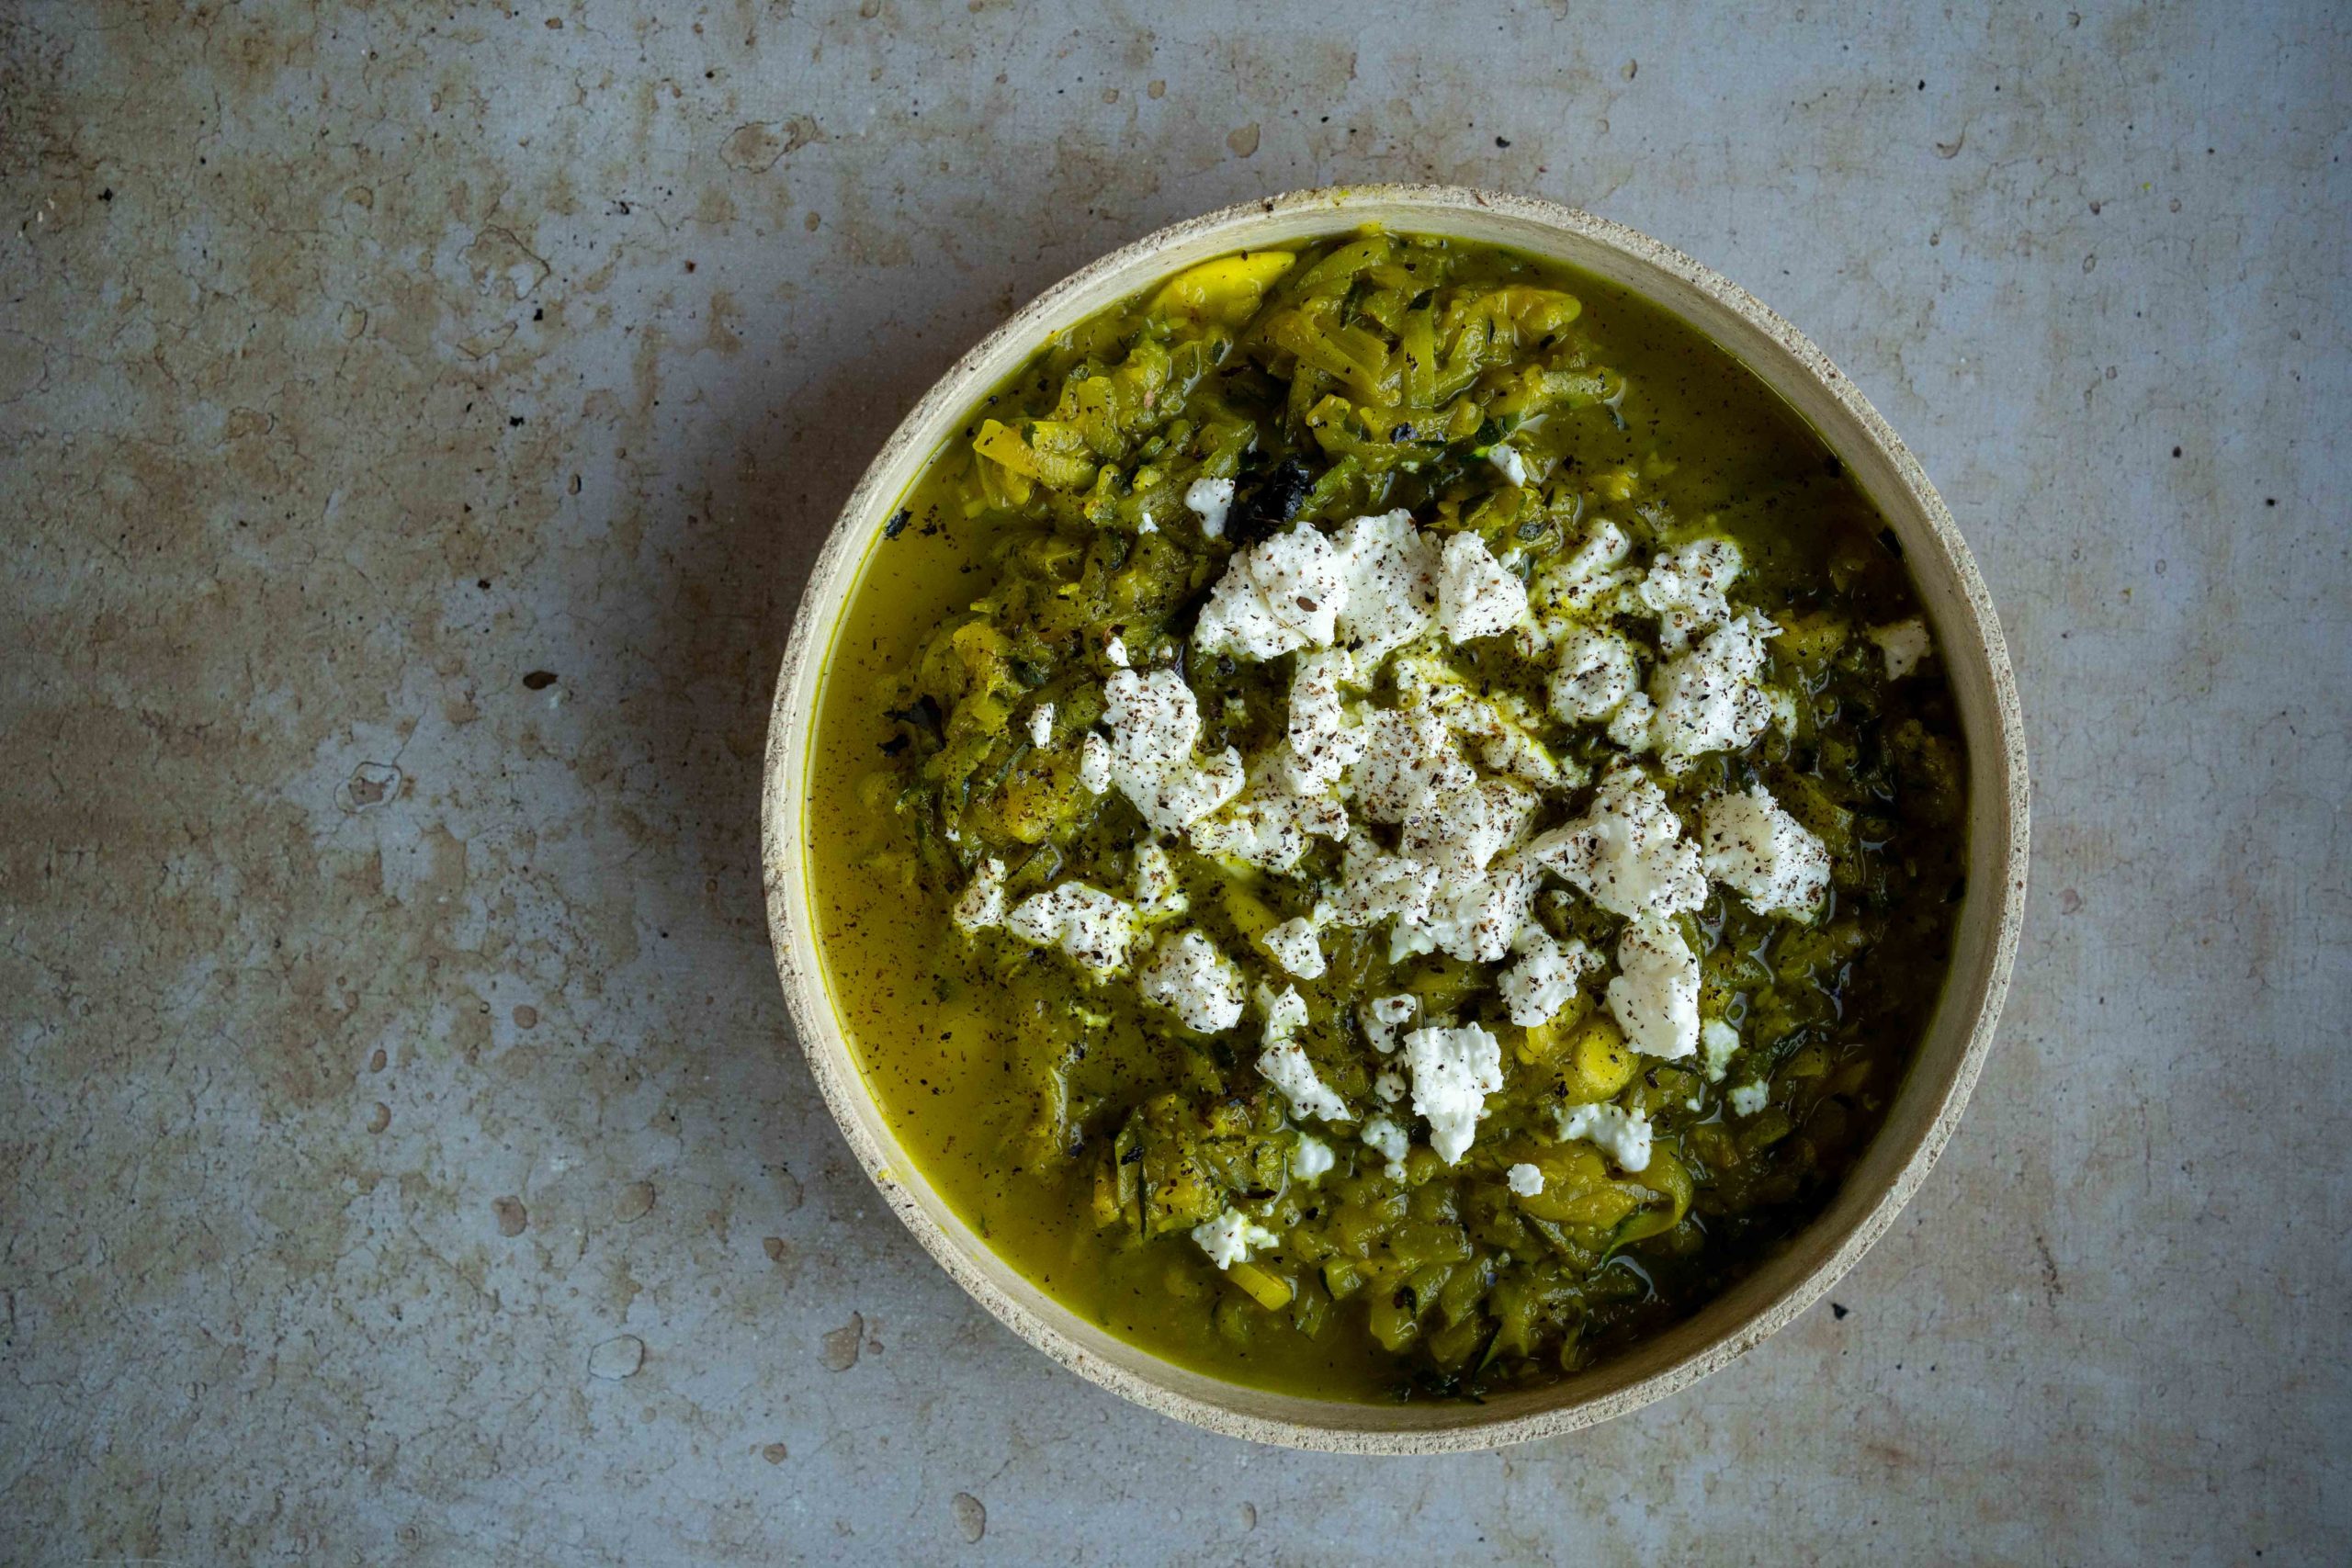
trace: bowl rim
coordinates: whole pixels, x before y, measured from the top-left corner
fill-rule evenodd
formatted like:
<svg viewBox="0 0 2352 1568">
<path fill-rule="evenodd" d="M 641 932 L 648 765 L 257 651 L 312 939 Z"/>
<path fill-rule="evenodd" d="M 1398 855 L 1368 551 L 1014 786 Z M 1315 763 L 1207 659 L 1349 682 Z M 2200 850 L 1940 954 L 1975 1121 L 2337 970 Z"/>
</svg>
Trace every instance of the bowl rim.
<svg viewBox="0 0 2352 1568">
<path fill-rule="evenodd" d="M 1577 1430 L 1668 1396 L 1718 1370 L 1806 1311 L 1877 1241 L 1924 1182 L 1952 1134 L 1995 1039 L 2021 931 L 2026 892 L 2029 793 L 2023 716 L 2012 667 L 1989 592 L 1953 518 L 1909 449 L 1856 387 L 1811 340 L 1728 277 L 1634 229 L 1550 200 L 1453 185 L 1381 184 L 1306 188 L 1230 205 L 1150 231 L 1048 287 L 962 355 L 899 423 L 854 486 L 814 561 L 793 621 L 773 699 L 762 777 L 762 878 L 775 961 L 798 1041 L 835 1123 L 891 1210 L 956 1283 L 1015 1334 L 1082 1377 L 1145 1407 L 1223 1435 L 1296 1449 L 1374 1454 L 1422 1454 L 1486 1450 Z M 1169 1371 L 1161 1382 L 1092 1352 L 982 1270 L 915 1196 L 910 1183 L 928 1184 L 915 1162 L 874 1134 L 856 1111 L 874 1106 L 831 1001 L 806 905 L 800 821 L 805 794 L 805 739 L 818 706 L 795 701 L 811 660 L 828 653 L 883 513 L 907 482 L 889 479 L 907 449 L 948 404 L 951 417 L 981 391 L 980 371 L 1012 342 L 1032 348 L 1076 319 L 1064 303 L 1132 269 L 1131 292 L 1161 276 L 1148 265 L 1178 246 L 1216 235 L 1218 253 L 1248 248 L 1251 231 L 1298 213 L 1330 214 L 1340 233 L 1351 209 L 1403 206 L 1426 215 L 1434 232 L 1454 213 L 1496 213 L 1581 240 L 1703 294 L 1771 343 L 1851 420 L 1925 523 L 1958 592 L 1952 605 L 1985 661 L 1995 733 L 1971 734 L 1971 837 L 1986 832 L 2001 891 L 1963 1043 L 1917 1144 L 1827 1253 L 1746 1313 L 1653 1371 L 1543 1408 L 1426 1429 L 1343 1424 L 1348 1414 L 1394 1408 L 1340 1401 L 1309 1401 L 1333 1423 L 1254 1414 L 1216 1402 L 1212 1389 L 1263 1397 L 1264 1391 L 1192 1371 L 1134 1346 L 1136 1358 Z M 1973 753 L 1996 750 L 1996 809 L 1989 822 L 1979 814 L 1985 776 Z M 1952 1002 L 1963 947 L 1957 939 L 1939 1010 Z M 1686 311 L 1630 282 L 1649 302 L 1688 321 Z M 1789 1245 L 1828 1221 L 1836 1194 Z M 1687 1326 L 1741 1289 L 1737 1284 L 1676 1326 Z M 1771 386 L 1763 369 L 1720 341 L 1719 345 Z M 1915 1088 L 1907 1074 L 1896 1103 Z"/>
</svg>

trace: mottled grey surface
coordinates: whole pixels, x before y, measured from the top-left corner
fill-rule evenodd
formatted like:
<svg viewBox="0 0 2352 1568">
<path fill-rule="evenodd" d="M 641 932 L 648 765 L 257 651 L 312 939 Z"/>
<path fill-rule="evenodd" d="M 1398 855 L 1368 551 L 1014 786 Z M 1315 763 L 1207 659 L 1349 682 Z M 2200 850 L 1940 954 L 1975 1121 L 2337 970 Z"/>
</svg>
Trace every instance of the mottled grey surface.
<svg viewBox="0 0 2352 1568">
<path fill-rule="evenodd" d="M 1753 16 L 1645 17 L 1627 6 L 1423 7 L 1385 21 L 1321 5 L 566 3 L 526 7 L 0 6 L 0 484 L 6 488 L 0 733 L 1 1559 L 399 1562 L 1769 1560 L 2343 1561 L 2352 1549 L 2347 1253 L 2347 622 L 2348 15 L 2342 6 L 1747 8 Z M 1494 1455 L 1383 1463 L 1256 1450 L 1151 1417 L 1051 1367 L 952 1289 L 851 1166 L 794 1050 L 761 927 L 754 784 L 769 682 L 820 535 L 883 431 L 966 344 L 1051 278 L 1161 222 L 1244 197 L 1321 182 L 1413 178 L 1489 184 L 1583 203 L 1722 266 L 1818 338 L 1916 446 L 1979 552 L 2018 660 L 2039 788 L 2031 919 L 1999 1051 L 1925 1195 L 1826 1306 L 1699 1389 L 1585 1436 Z"/>
</svg>

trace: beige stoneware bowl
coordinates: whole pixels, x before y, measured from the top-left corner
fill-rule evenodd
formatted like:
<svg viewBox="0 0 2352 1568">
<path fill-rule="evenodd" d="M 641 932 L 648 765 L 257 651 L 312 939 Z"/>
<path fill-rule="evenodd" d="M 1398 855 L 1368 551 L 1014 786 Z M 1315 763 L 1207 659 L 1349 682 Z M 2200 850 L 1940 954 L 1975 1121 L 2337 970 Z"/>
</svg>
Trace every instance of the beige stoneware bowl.
<svg viewBox="0 0 2352 1568">
<path fill-rule="evenodd" d="M 1306 191 L 1213 212 L 1140 239 L 1052 287 L 964 355 L 892 433 L 847 502 L 808 580 L 776 687 L 764 764 L 763 863 L 768 915 L 781 982 L 813 1074 L 853 1150 L 895 1213 L 955 1280 L 1020 1336 L 1075 1371 L 1145 1406 L 1227 1435 L 1307 1449 L 1412 1454 L 1487 1448 L 1575 1430 L 1662 1398 L 1719 1368 L 1797 1316 L 1856 1262 L 1922 1183 L 1954 1127 L 1993 1040 L 2024 906 L 2028 811 L 2022 724 L 2012 671 L 1988 593 L 1947 509 L 1905 446 L 1849 380 L 1811 342 L 1736 285 L 1646 236 L 1585 213 L 1538 200 L 1455 187 L 1383 186 Z M 1262 1392 L 1189 1371 L 1117 1339 L 1053 1300 L 1001 1260 L 933 1189 L 890 1130 L 838 1021 L 813 935 L 805 856 L 807 750 L 836 630 L 882 525 L 937 446 L 962 426 L 967 411 L 1055 332 L 1193 263 L 1227 252 L 1338 235 L 1368 224 L 1498 244 L 1576 264 L 1671 310 L 1739 359 L 1814 424 L 1892 524 L 1919 590 L 1957 695 L 1970 753 L 1969 882 L 1946 991 L 1887 1121 L 1825 1211 L 1781 1252 L 1692 1316 L 1615 1359 L 1549 1387 L 1472 1404 L 1364 1404 Z"/>
</svg>

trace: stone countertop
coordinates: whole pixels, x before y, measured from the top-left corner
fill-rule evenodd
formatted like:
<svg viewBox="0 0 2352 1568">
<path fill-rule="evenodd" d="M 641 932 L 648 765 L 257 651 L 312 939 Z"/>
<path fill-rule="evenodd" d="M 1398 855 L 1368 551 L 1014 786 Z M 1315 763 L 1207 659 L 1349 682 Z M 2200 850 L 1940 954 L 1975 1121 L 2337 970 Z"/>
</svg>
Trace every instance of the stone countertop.
<svg viewBox="0 0 2352 1568">
<path fill-rule="evenodd" d="M 1806 7 L 1747 20 L 1557 6 L 1362 20 L 1329 6 L 560 2 L 529 8 L 26 4 L 0 17 L 0 185 L 11 217 L 0 310 L 0 445 L 7 499 L 0 998 L 6 1027 L 0 1558 L 15 1561 L 1306 1562 L 1421 1557 L 2342 1561 L 2352 1549 L 2345 1005 L 2352 997 L 2346 284 L 2352 47 L 2339 6 Z M 2000 1043 L 1957 1141 L 1891 1235 L 1807 1318 L 1698 1389 L 1585 1435 L 1494 1454 L 1383 1463 L 1249 1449 L 1130 1409 L 1020 1345 L 930 1266 L 850 1162 L 794 1050 L 761 922 L 754 796 L 768 694 L 802 577 L 831 514 L 886 429 L 966 344 L 1051 279 L 1152 226 L 1236 199 L 1314 184 L 1400 178 L 1501 186 L 1592 207 L 1726 270 L 1817 338 L 1914 445 L 1976 548 L 2018 658 L 2038 787 L 2030 923 Z"/>
</svg>

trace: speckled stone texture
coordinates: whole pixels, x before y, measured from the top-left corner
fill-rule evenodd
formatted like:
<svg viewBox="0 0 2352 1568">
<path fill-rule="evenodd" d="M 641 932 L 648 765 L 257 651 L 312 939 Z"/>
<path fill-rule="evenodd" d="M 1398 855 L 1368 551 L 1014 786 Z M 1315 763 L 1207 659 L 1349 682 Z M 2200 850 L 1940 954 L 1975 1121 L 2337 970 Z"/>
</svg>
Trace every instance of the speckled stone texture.
<svg viewBox="0 0 2352 1568">
<path fill-rule="evenodd" d="M 2347 563 L 2347 17 L 2341 6 L 1841 6 L 1654 19 L 1623 6 L 1347 13 L 1325 5 L 593 3 L 526 6 L 0 6 L 0 483 L 7 493 L 1 700 L 0 1561 L 451 1562 L 1703 1561 L 2343 1561 L 2352 1550 L 2346 1126 L 2352 563 Z M 1225 201 L 1309 184 L 1400 177 L 1498 185 L 1593 207 L 1727 270 L 1820 340 L 1915 446 L 1980 554 L 2018 656 L 2038 769 L 2033 908 L 2002 1042 L 1945 1163 L 1896 1229 L 1822 1309 L 1697 1390 L 1586 1435 L 1498 1454 L 1383 1463 L 1251 1450 L 1130 1409 L 1019 1345 L 930 1266 L 851 1166 L 796 1054 L 765 950 L 753 819 L 762 720 L 800 580 L 836 505 L 899 411 L 1008 307 L 1115 243 Z"/>
</svg>

